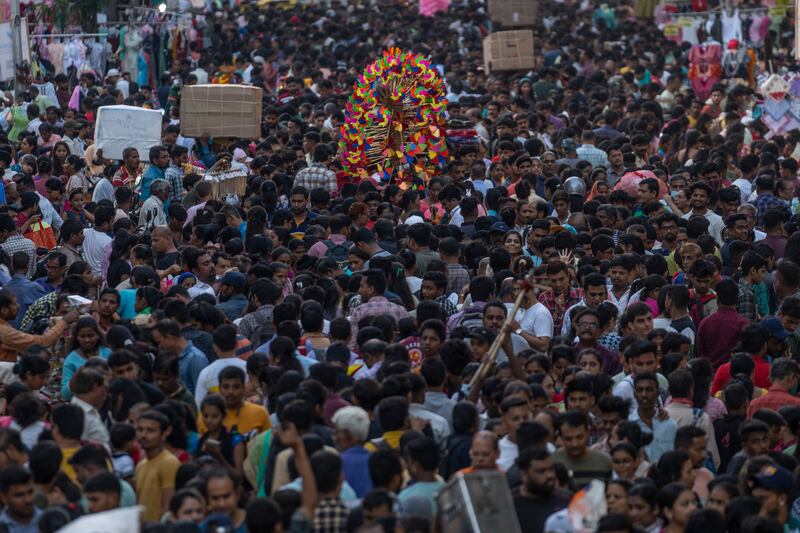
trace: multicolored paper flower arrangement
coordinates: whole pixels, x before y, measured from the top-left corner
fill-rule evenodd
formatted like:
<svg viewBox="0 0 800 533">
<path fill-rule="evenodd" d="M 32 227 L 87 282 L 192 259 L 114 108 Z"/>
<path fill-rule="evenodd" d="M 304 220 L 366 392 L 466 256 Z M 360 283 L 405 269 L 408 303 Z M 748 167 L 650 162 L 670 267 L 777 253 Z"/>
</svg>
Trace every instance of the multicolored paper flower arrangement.
<svg viewBox="0 0 800 533">
<path fill-rule="evenodd" d="M 340 155 L 345 173 L 354 178 L 365 178 L 376 173 L 386 182 L 393 177 L 404 189 L 415 175 L 427 181 L 447 161 L 448 153 L 445 137 L 446 88 L 434 66 L 420 55 L 391 48 L 367 67 L 354 85 L 354 91 L 345 109 L 345 121 L 341 128 Z"/>
</svg>

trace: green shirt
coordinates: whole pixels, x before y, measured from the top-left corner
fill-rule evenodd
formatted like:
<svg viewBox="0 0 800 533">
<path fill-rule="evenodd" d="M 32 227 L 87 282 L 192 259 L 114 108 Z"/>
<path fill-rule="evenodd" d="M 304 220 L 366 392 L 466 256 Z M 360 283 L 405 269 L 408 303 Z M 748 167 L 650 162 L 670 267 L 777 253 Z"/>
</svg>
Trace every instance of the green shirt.
<svg viewBox="0 0 800 533">
<path fill-rule="evenodd" d="M 611 479 L 612 471 L 612 465 L 610 456 L 606 454 L 588 449 L 585 456 L 582 460 L 575 460 L 568 455 L 565 450 L 559 450 L 552 454 L 552 458 L 555 463 L 561 463 L 569 472 L 575 484 L 576 488 L 580 488 L 595 479 L 607 482 Z"/>
</svg>

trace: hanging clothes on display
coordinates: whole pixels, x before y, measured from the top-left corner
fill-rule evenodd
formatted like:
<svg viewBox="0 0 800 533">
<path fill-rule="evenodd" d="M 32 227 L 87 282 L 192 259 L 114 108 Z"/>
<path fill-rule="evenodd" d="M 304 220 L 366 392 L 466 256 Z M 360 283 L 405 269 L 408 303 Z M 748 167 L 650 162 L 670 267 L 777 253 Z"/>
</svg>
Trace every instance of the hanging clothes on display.
<svg viewBox="0 0 800 533">
<path fill-rule="evenodd" d="M 121 69 L 124 72 L 129 72 L 132 79 L 138 79 L 138 61 L 139 51 L 141 48 L 143 40 L 138 31 L 130 26 L 123 27 L 124 37 L 122 38 L 123 54 Z"/>
<path fill-rule="evenodd" d="M 691 18 L 689 19 L 684 19 L 680 21 L 682 40 L 689 43 L 694 46 L 699 44 L 698 32 L 703 25 L 702 19 L 698 18 Z"/>
<path fill-rule="evenodd" d="M 755 45 L 759 45 L 763 44 L 771 25 L 771 17 L 766 14 L 762 15 L 753 15 L 751 18 L 751 22 L 749 30 L 749 41 Z"/>
<path fill-rule="evenodd" d="M 104 76 L 107 69 L 108 60 L 113 56 L 113 50 L 110 43 L 105 39 L 101 38 L 88 43 L 89 52 L 88 56 L 89 60 L 88 61 L 92 68 L 100 77 Z"/>
<path fill-rule="evenodd" d="M 706 22 L 705 26 L 706 34 L 714 40 L 721 43 L 722 37 L 722 25 L 719 19 L 716 14 L 711 14 L 711 15 Z"/>
<path fill-rule="evenodd" d="M 63 67 L 64 62 L 65 44 L 58 42 L 52 42 L 46 46 L 47 48 L 50 60 L 54 66 L 56 74 L 64 72 Z"/>
<path fill-rule="evenodd" d="M 704 101 L 710 96 L 712 87 L 720 81 L 722 75 L 721 58 L 722 60 L 721 46 L 718 42 L 712 41 L 711 41 L 692 47 L 689 55 L 690 65 L 688 76 L 691 81 L 692 87 L 700 100 Z"/>
<path fill-rule="evenodd" d="M 139 51 L 138 58 L 138 65 L 137 63 L 138 73 L 136 78 L 136 82 L 140 87 L 143 86 L 148 85 L 148 54 L 143 49 Z"/>
<path fill-rule="evenodd" d="M 69 72 L 69 67 L 74 67 L 79 74 L 82 71 L 83 67 L 86 62 L 86 56 L 87 48 L 80 38 L 73 38 L 66 46 L 64 50 L 63 69 L 64 72 Z"/>
<path fill-rule="evenodd" d="M 739 42 L 735 39 L 731 39 L 728 43 L 723 59 L 723 72 L 725 78 L 735 78 L 748 79 L 748 69 L 749 57 L 745 48 L 739 45 Z"/>
<path fill-rule="evenodd" d="M 730 9 L 726 9 L 722 11 L 720 18 L 722 27 L 722 42 L 727 43 L 733 40 L 740 42 L 744 41 L 742 31 L 742 22 L 739 11 L 738 9 L 729 14 Z"/>
</svg>

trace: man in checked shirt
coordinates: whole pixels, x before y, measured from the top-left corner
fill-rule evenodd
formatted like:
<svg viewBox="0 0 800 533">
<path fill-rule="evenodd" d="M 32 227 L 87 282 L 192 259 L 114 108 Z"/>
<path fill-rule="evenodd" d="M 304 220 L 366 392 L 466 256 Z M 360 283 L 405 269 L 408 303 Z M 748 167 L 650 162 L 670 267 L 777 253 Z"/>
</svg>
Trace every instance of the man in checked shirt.
<svg viewBox="0 0 800 533">
<path fill-rule="evenodd" d="M 295 179 L 294 186 L 304 186 L 309 191 L 319 188 L 326 190 L 332 198 L 338 195 L 338 184 L 335 172 L 329 169 L 327 165 L 333 153 L 330 147 L 326 144 L 320 143 L 315 146 L 313 150 L 313 155 L 314 163 L 310 166 L 298 172 Z"/>
</svg>

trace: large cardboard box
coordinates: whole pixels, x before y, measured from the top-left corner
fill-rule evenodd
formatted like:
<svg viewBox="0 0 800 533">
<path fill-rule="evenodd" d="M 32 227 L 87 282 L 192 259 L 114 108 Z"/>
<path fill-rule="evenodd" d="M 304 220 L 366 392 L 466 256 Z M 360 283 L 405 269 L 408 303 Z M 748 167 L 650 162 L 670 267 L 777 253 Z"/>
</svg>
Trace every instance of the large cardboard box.
<svg viewBox="0 0 800 533">
<path fill-rule="evenodd" d="M 492 23 L 503 29 L 510 28 L 531 27 L 535 25 L 536 21 L 537 0 L 489 0 L 489 13 Z"/>
<path fill-rule="evenodd" d="M 262 96 L 263 90 L 257 87 L 238 85 L 208 85 L 184 86 L 181 92 L 180 121 L 182 135 L 186 137 L 199 137 L 205 134 L 215 137 L 257 139 L 261 136 Z"/>
<path fill-rule="evenodd" d="M 484 67 L 486 72 L 529 70 L 535 67 L 535 61 L 533 43 L 533 30 L 517 30 L 515 31 L 506 31 L 490 33 L 483 41 L 483 51 Z"/>
<path fill-rule="evenodd" d="M 162 121 L 163 113 L 159 110 L 146 109 L 133 106 L 115 105 L 99 107 L 95 126 L 94 141 L 97 149 L 102 149 L 104 158 L 115 160 L 123 160 L 123 150 L 129 147 L 137 148 L 141 160 L 147 161 L 150 147 L 161 144 Z"/>
</svg>

